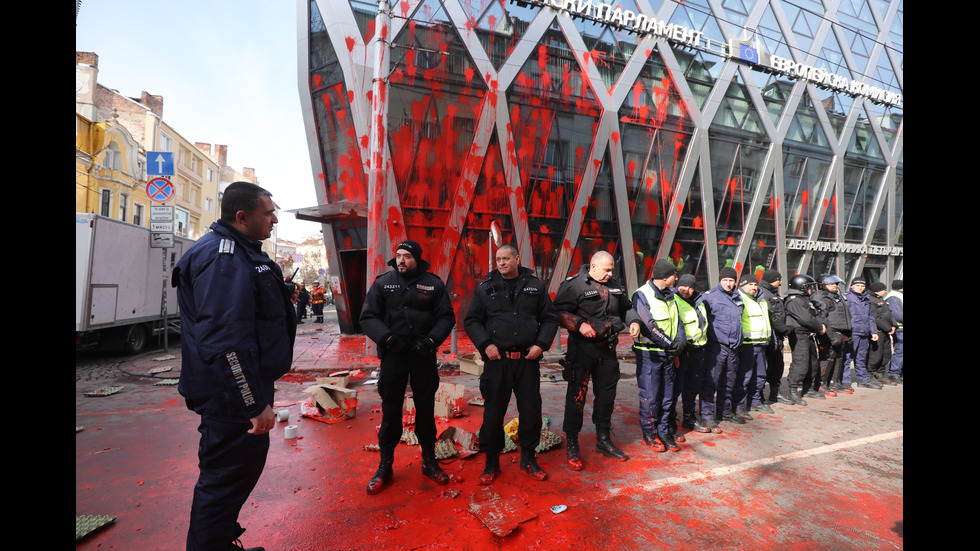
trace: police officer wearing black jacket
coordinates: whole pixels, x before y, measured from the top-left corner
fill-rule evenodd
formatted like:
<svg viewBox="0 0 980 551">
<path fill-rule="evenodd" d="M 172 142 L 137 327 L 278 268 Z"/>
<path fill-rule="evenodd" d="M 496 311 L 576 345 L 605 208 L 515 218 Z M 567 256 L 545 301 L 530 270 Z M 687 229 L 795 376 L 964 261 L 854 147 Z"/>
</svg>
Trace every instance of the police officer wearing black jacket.
<svg viewBox="0 0 980 551">
<path fill-rule="evenodd" d="M 568 381 L 563 428 L 566 434 L 568 464 L 572 470 L 582 470 L 578 435 L 582 428 L 584 409 L 589 382 L 592 378 L 594 398 L 592 419 L 597 433 L 597 452 L 624 462 L 630 458 L 614 445 L 610 435 L 612 415 L 620 373 L 616 350 L 619 333 L 628 326 L 631 338 L 639 337 L 641 320 L 633 310 L 626 288 L 612 277 L 615 264 L 612 255 L 601 250 L 592 256 L 589 265 L 582 266 L 579 272 L 563 281 L 553 302 L 558 312 L 560 325 L 569 331 L 568 348 L 564 360 L 565 370 L 562 375 Z"/>
<path fill-rule="evenodd" d="M 194 491 L 187 541 L 187 550 L 237 549 L 235 542 L 245 530 L 237 522 L 238 515 L 264 469 L 270 443 L 269 434 L 275 423 L 273 409 L 275 380 L 290 370 L 296 329 L 295 312 L 279 266 L 261 250 L 261 241 L 270 237 L 277 219 L 271 193 L 250 182 L 234 182 L 227 187 L 221 200 L 221 218 L 183 256 L 173 270 L 172 285 L 176 287 L 182 327 L 182 364 L 178 390 L 185 399 L 187 407 L 202 416 L 198 430 L 202 434 L 198 450 L 200 475 Z"/>
<path fill-rule="evenodd" d="M 766 348 L 767 366 L 766 373 L 766 381 L 769 386 L 769 392 L 768 403 L 777 403 L 792 404 L 790 400 L 780 394 L 781 381 L 785 367 L 783 354 L 784 348 L 784 342 L 790 330 L 786 322 L 786 313 L 780 293 L 781 281 L 781 275 L 779 271 L 772 269 L 766 269 L 763 274 L 759 286 L 761 298 L 767 301 L 773 333 L 773 338 L 771 342 Z M 752 407 L 753 410 L 768 413 L 773 413 L 770 407 Z M 765 392 L 760 388 L 759 393 Z"/>
<path fill-rule="evenodd" d="M 791 329 L 789 340 L 792 352 L 792 360 L 788 375 L 789 391 L 789 399 L 796 405 L 807 405 L 802 396 L 805 382 L 815 376 L 819 376 L 819 362 L 816 348 L 815 337 L 826 332 L 824 321 L 819 317 L 816 307 L 810 300 L 816 286 L 815 280 L 808 275 L 799 274 L 792 277 L 784 303 L 788 325 Z"/>
<path fill-rule="evenodd" d="M 887 368 L 892 357 L 891 344 L 891 337 L 896 331 L 897 323 L 885 298 L 888 289 L 883 282 L 873 282 L 868 286 L 872 311 L 878 335 L 877 341 L 871 342 L 868 359 L 868 372 L 871 380 L 883 385 L 893 385 L 898 384 L 888 379 Z"/>
<path fill-rule="evenodd" d="M 505 445 L 503 423 L 512 391 L 516 397 L 519 416 L 518 437 L 521 449 L 520 467 L 536 480 L 546 480 L 547 474 L 536 462 L 535 451 L 539 443 L 542 425 L 539 360 L 544 351 L 550 348 L 558 328 L 557 315 L 545 284 L 529 269 L 521 266 L 517 248 L 508 244 L 500 247 L 495 254 L 496 269 L 476 288 L 464 324 L 465 330 L 485 361 L 484 371 L 480 378 L 480 389 L 485 401 L 483 422 L 480 432 L 480 449 L 486 452 L 486 464 L 478 483 L 489 485 L 500 472 L 499 455 Z"/>
<path fill-rule="evenodd" d="M 367 293 L 360 317 L 360 324 L 366 335 L 377 344 L 381 365 L 378 390 L 382 400 L 382 421 L 378 434 L 381 457 L 377 471 L 368 483 L 367 492 L 373 495 L 381 492 L 391 479 L 394 450 L 402 435 L 402 410 L 407 384 L 411 383 L 416 410 L 416 433 L 422 448 L 422 474 L 439 484 L 447 484 L 450 480 L 435 458 L 436 430 L 434 416 L 434 399 L 439 383 L 436 355 L 437 347 L 445 341 L 455 324 L 455 315 L 444 284 L 439 277 L 429 272 L 429 263 L 423 260 L 421 246 L 415 241 L 407 240 L 397 244 L 395 257 L 387 263 L 395 269 L 378 276 Z"/>
<path fill-rule="evenodd" d="M 851 393 L 850 385 L 845 388 L 841 382 L 842 378 L 845 343 L 851 338 L 852 328 L 850 311 L 839 289 L 839 284 L 845 282 L 834 274 L 821 277 L 821 289 L 810 298 L 817 304 L 819 315 L 828 322 L 826 334 L 818 336 L 818 347 L 821 369 L 823 373 L 823 386 L 827 395 L 835 395 L 839 392 Z M 806 397 L 816 397 L 816 390 L 811 390 Z"/>
</svg>

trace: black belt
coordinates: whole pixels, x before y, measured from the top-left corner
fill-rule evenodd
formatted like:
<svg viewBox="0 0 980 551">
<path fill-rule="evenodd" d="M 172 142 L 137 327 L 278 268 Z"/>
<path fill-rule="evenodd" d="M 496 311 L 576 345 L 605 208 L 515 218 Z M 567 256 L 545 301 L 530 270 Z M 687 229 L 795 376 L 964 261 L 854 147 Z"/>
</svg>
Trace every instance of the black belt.
<svg viewBox="0 0 980 551">
<path fill-rule="evenodd" d="M 508 359 L 514 360 L 523 358 L 523 352 L 513 352 L 503 351 L 505 352 L 500 352 L 501 356 Z"/>
</svg>

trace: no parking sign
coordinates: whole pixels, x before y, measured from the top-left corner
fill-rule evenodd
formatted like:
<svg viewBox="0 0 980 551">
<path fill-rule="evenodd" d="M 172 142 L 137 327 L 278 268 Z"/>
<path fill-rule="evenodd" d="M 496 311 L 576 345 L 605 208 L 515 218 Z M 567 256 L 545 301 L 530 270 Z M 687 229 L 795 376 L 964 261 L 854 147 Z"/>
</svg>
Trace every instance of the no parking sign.
<svg viewBox="0 0 980 551">
<path fill-rule="evenodd" d="M 175 189 L 171 181 L 163 177 L 157 177 L 149 180 L 146 185 L 145 190 L 147 197 L 153 201 L 163 203 L 172 199 L 175 193 Z"/>
</svg>

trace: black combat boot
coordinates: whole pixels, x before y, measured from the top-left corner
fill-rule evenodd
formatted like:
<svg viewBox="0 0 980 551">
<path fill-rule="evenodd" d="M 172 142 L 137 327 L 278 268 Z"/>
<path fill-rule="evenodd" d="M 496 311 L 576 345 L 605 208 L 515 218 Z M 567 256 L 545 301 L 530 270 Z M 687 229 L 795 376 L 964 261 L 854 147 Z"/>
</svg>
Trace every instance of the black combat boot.
<svg viewBox="0 0 980 551">
<path fill-rule="evenodd" d="M 423 448 L 422 474 L 438 484 L 443 485 L 448 484 L 449 480 L 449 476 L 444 472 L 435 457 L 434 448 Z"/>
<path fill-rule="evenodd" d="M 497 475 L 500 474 L 499 455 L 498 453 L 487 452 L 485 466 L 483 471 L 479 476 L 478 482 L 482 485 L 487 485 L 491 484 Z"/>
<path fill-rule="evenodd" d="M 536 460 L 534 449 L 523 449 L 522 447 L 521 452 L 520 468 L 528 473 L 534 480 L 542 481 L 547 478 L 547 474 L 538 464 Z"/>
<path fill-rule="evenodd" d="M 583 470 L 584 466 L 580 457 L 580 449 L 577 432 L 566 433 L 566 452 L 568 464 L 570 469 L 578 471 Z"/>
<path fill-rule="evenodd" d="M 610 429 L 603 429 L 597 428 L 597 438 L 596 451 L 601 454 L 618 460 L 619 461 L 625 461 L 629 459 L 629 456 L 617 448 L 611 440 L 610 433 Z"/>
<path fill-rule="evenodd" d="M 374 495 L 380 493 L 388 484 L 392 478 L 393 474 L 392 466 L 393 464 L 393 455 L 386 454 L 382 454 L 377 471 L 370 480 L 366 490 L 369 495 Z"/>
</svg>

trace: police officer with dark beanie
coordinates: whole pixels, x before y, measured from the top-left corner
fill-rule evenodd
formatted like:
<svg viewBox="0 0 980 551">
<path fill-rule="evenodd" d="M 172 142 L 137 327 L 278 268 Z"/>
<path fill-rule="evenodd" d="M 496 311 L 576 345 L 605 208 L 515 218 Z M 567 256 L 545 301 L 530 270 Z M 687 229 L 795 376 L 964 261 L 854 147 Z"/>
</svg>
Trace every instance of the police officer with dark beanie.
<svg viewBox="0 0 980 551">
<path fill-rule="evenodd" d="M 422 451 L 422 474 L 438 484 L 447 484 L 450 480 L 435 458 L 436 427 L 434 417 L 434 401 L 439 382 L 436 351 L 449 335 L 455 324 L 455 315 L 444 284 L 440 278 L 428 271 L 430 266 L 422 257 L 422 248 L 416 241 L 407 240 L 397 244 L 395 256 L 387 264 L 395 269 L 378 276 L 367 293 L 360 317 L 360 324 L 366 335 L 377 344 L 381 365 L 378 390 L 382 400 L 382 421 L 378 435 L 381 456 L 378 469 L 367 485 L 367 493 L 373 495 L 382 491 L 392 478 L 394 451 L 402 435 L 402 412 L 407 384 L 411 384 L 416 410 L 416 432 Z"/>
</svg>

